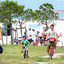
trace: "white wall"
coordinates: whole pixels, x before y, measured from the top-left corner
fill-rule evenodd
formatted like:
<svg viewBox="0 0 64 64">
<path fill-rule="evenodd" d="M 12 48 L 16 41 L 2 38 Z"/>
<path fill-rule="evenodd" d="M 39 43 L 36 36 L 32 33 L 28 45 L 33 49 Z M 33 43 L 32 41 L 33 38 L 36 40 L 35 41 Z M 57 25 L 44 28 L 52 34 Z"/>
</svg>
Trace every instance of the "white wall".
<svg viewBox="0 0 64 64">
<path fill-rule="evenodd" d="M 60 40 L 61 42 L 58 42 L 57 46 L 62 46 L 62 43 L 63 43 L 63 46 L 64 46 L 64 21 L 63 20 L 58 20 L 55 27 L 56 32 L 59 34 L 61 33 L 62 34 L 62 38 L 61 37 L 58 40 Z M 61 42 L 63 42 L 61 43 Z"/>
<path fill-rule="evenodd" d="M 64 44 L 64 21 L 60 20 L 54 20 L 55 25 L 55 29 L 57 33 L 62 33 L 63 36 L 62 39 L 60 37 L 59 40 L 61 40 L 63 42 L 63 46 Z M 31 24 L 35 24 L 33 25 L 38 24 L 36 21 L 34 22 L 27 22 L 22 26 L 24 27 L 25 25 L 28 31 L 29 28 L 30 23 Z M 17 23 L 12 25 L 14 29 L 19 28 L 20 28 L 19 24 Z M 20 29 L 17 30 L 17 35 L 16 36 L 17 38 L 21 37 Z M 36 31 L 39 30 L 41 33 L 43 30 L 43 25 L 40 25 L 40 28 L 37 28 Z M 4 43 L 6 44 L 6 36 L 3 36 Z M 10 36 L 8 36 L 8 45 L 10 41 L 11 40 Z M 58 43 L 57 46 L 61 46 L 62 45 L 59 41 Z M 54 23 L 53 22 L 53 20 L 49 25 L 50 27 L 50 24 Z M 0 45 L 2 43 L 1 39 L 0 41 Z M 15 36 L 15 32 L 13 32 L 14 34 L 14 38 Z M 0 23 L 1 28 L 2 26 L 2 24 Z M 24 34 L 24 30 L 23 28 L 23 32 Z"/>
</svg>

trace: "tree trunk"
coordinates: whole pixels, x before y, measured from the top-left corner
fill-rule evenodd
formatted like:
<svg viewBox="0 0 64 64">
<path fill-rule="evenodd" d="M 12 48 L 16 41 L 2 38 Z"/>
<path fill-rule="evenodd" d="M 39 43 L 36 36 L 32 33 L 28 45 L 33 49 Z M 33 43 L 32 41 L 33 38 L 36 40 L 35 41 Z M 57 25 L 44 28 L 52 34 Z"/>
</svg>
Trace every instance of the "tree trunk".
<svg viewBox="0 0 64 64">
<path fill-rule="evenodd" d="M 10 28 L 11 40 L 11 44 L 13 44 L 13 39 L 12 30 L 12 26 L 11 17 L 9 20 L 10 24 Z"/>
<path fill-rule="evenodd" d="M 27 36 L 27 32 L 26 27 L 25 25 L 25 36 Z"/>
<path fill-rule="evenodd" d="M 22 38 L 22 23 L 21 21 L 20 26 L 21 36 Z"/>
<path fill-rule="evenodd" d="M 13 40 L 12 29 L 12 24 L 10 28 L 12 30 L 10 31 L 11 37 L 11 44 L 13 44 Z"/>
<path fill-rule="evenodd" d="M 46 20 L 46 29 L 48 30 L 47 19 Z"/>
<path fill-rule="evenodd" d="M 15 39 L 17 39 L 16 37 L 17 33 L 16 35 L 17 29 L 16 27 L 15 34 Z"/>
<path fill-rule="evenodd" d="M 3 39 L 3 34 L 2 37 L 2 44 L 4 44 Z"/>
<path fill-rule="evenodd" d="M 6 31 L 6 44 L 8 44 L 7 41 L 8 43 L 7 38 L 7 28 Z"/>
<path fill-rule="evenodd" d="M 3 35 L 1 31 L 2 42 L 2 44 L 4 44 L 3 39 Z"/>
</svg>

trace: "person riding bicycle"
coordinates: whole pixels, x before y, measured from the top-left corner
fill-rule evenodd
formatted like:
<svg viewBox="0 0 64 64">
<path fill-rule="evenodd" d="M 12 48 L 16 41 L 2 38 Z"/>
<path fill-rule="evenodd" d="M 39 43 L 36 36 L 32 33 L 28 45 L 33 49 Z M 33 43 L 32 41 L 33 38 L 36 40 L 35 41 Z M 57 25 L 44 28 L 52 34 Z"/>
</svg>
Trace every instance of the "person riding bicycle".
<svg viewBox="0 0 64 64">
<path fill-rule="evenodd" d="M 54 38 L 55 41 L 52 43 L 53 48 L 54 46 L 54 51 L 56 47 L 55 45 L 57 44 L 58 39 L 57 34 L 54 29 L 54 25 L 52 23 L 50 27 L 50 28 L 47 32 L 46 36 L 46 40 L 49 39 L 50 40 L 50 38 Z M 49 54 L 50 45 L 50 41 L 49 43 L 49 45 L 47 47 L 47 53 Z"/>
<path fill-rule="evenodd" d="M 28 46 L 29 42 L 26 38 L 26 36 L 23 36 L 22 45 L 22 53 L 25 46 L 26 47 L 27 53 L 27 58 L 28 56 Z"/>
</svg>

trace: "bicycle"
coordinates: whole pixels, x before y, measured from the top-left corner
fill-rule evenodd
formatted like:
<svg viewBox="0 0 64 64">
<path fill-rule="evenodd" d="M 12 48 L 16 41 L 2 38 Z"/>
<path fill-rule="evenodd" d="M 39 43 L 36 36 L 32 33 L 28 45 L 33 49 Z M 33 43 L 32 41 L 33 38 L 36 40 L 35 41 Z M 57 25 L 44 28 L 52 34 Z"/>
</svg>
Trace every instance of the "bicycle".
<svg viewBox="0 0 64 64">
<path fill-rule="evenodd" d="M 52 60 L 52 57 L 54 53 L 54 46 L 53 48 L 52 43 L 50 43 L 49 55 Z"/>
<path fill-rule="evenodd" d="M 24 44 L 23 48 L 24 48 L 23 52 L 24 60 L 26 58 L 27 54 L 27 48 Z"/>
<path fill-rule="evenodd" d="M 10 44 L 18 44 L 19 40 L 17 39 L 13 39 L 13 40 L 8 43 Z"/>
<path fill-rule="evenodd" d="M 28 55 L 26 44 L 23 44 L 23 49 L 24 47 L 23 52 L 24 59 L 29 56 Z"/>
<path fill-rule="evenodd" d="M 51 38 L 45 41 L 49 41 L 50 42 L 49 49 L 49 55 L 50 59 L 52 59 L 54 52 L 54 46 L 53 45 L 55 41 L 55 38 Z"/>
</svg>

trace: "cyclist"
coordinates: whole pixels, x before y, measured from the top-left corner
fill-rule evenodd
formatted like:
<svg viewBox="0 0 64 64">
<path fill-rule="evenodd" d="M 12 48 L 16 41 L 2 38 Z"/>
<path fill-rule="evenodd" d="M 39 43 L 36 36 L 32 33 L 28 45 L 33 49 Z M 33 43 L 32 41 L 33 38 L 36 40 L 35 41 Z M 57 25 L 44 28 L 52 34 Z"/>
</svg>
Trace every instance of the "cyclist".
<svg viewBox="0 0 64 64">
<path fill-rule="evenodd" d="M 22 45 L 22 53 L 25 46 L 26 46 L 27 54 L 27 58 L 28 56 L 28 46 L 29 42 L 26 38 L 26 36 L 23 36 Z"/>
<path fill-rule="evenodd" d="M 54 47 L 54 52 L 56 47 L 55 44 L 57 44 L 58 39 L 57 34 L 54 29 L 54 25 L 52 23 L 50 27 L 50 28 L 47 32 L 46 36 L 46 40 L 51 38 L 55 38 L 53 39 L 57 41 L 53 41 L 55 42 L 51 45 Z M 50 42 L 49 45 L 47 47 L 47 52 L 49 55 Z"/>
</svg>

